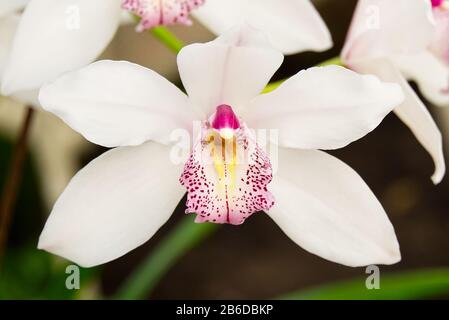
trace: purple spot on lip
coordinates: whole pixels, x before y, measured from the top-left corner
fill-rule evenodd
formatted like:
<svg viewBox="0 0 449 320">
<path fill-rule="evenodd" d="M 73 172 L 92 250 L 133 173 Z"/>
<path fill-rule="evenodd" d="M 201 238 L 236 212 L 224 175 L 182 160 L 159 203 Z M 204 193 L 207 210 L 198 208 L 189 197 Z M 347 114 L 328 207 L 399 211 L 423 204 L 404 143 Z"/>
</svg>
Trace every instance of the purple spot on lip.
<svg viewBox="0 0 449 320">
<path fill-rule="evenodd" d="M 238 119 L 231 106 L 224 104 L 222 104 L 216 108 L 216 112 L 214 116 L 211 124 L 212 128 L 216 130 L 227 129 L 231 129 L 236 130 L 240 128 L 240 124 Z"/>
<path fill-rule="evenodd" d="M 202 129 L 201 139 L 196 142 L 179 181 L 187 189 L 186 213 L 193 213 L 197 215 L 195 221 L 199 223 L 206 222 L 239 225 L 256 212 L 269 210 L 274 204 L 275 199 L 266 186 L 272 181 L 272 167 L 268 156 L 258 145 L 254 137 L 243 121 L 234 138 L 234 144 L 223 144 L 221 139 L 210 139 L 211 135 L 217 137 L 215 129 L 211 128 L 208 122 Z M 222 162 L 214 162 L 215 157 L 222 159 Z M 231 160 L 234 154 L 238 161 Z M 220 172 L 216 170 L 218 165 L 221 169 Z"/>
<path fill-rule="evenodd" d="M 191 11 L 199 7 L 204 4 L 206 0 L 122 0 L 122 8 L 142 18 L 137 27 L 137 31 L 139 32 L 150 29 L 157 26 L 164 25 L 171 25 L 178 24 L 191 25 L 192 21 L 188 18 Z"/>
</svg>

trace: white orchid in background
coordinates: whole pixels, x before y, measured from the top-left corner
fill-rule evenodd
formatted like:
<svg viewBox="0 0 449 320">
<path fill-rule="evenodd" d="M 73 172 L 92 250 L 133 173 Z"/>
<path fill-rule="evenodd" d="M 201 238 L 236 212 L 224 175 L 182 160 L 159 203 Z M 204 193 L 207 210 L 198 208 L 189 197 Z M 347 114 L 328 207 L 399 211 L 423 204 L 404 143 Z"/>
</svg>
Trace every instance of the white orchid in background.
<svg viewBox="0 0 449 320">
<path fill-rule="evenodd" d="M 82 31 L 70 30 L 65 25 L 68 15 L 69 1 L 21 0 L 0 0 L 0 84 L 7 90 L 2 92 L 12 100 L 3 99 L 0 108 L 0 122 L 2 134 L 16 136 L 17 128 L 21 126 L 24 112 L 20 105 L 39 106 L 37 97 L 40 86 L 47 81 L 54 80 L 58 75 L 94 61 L 107 44 L 96 43 L 95 30 L 91 32 L 92 36 L 82 37 Z M 82 150 L 86 150 L 89 145 L 82 137 L 49 114 L 39 113 L 34 116 L 33 127 L 31 132 L 30 143 L 40 174 L 44 174 L 41 187 L 47 205 L 54 203 L 55 197 L 68 182 L 78 165 L 78 157 Z M 95 24 L 80 12 L 83 23 L 94 28 Z M 96 1 L 96 7 L 100 9 L 111 0 Z M 91 49 L 83 51 L 84 46 L 89 45 Z M 109 38 L 113 36 L 114 30 L 110 30 Z M 65 38 L 61 41 L 56 35 Z"/>
<path fill-rule="evenodd" d="M 439 130 L 425 106 L 407 82 L 406 78 L 416 81 L 424 95 L 431 101 L 439 106 L 449 105 L 449 24 L 449 7 L 447 1 L 415 0 L 359 0 L 342 54 L 342 60 L 349 67 L 358 72 L 375 74 L 383 80 L 395 82 L 401 85 L 406 95 L 405 102 L 394 110 L 400 119 L 409 127 L 426 150 L 430 153 L 434 160 L 436 169 L 432 177 L 433 183 L 439 183 L 443 178 L 445 171 L 445 165 L 442 147 L 442 138 Z"/>
<path fill-rule="evenodd" d="M 25 7 L 29 0 L 6 1 L 4 0 L 0 3 L 0 78 L 0 86 L 3 75 L 9 55 L 12 44 L 17 27 L 20 20 L 20 15 L 17 13 Z M 16 100 L 26 104 L 34 105 L 38 104 L 37 95 L 38 90 L 31 91 L 17 92 L 11 96 Z"/>
<path fill-rule="evenodd" d="M 183 24 L 192 24 L 189 18 L 189 13 L 217 35 L 242 22 L 247 23 L 265 33 L 274 46 L 285 54 L 292 54 L 308 50 L 317 51 L 323 51 L 329 49 L 332 45 L 332 40 L 329 31 L 318 13 L 313 6 L 310 0 L 177 0 L 124 0 L 122 7 L 143 18 L 136 30 L 141 31 L 160 25 Z"/>
<path fill-rule="evenodd" d="M 90 0 L 0 0 L 0 18 L 26 7 L 22 17 L 17 16 L 0 19 L 0 34 L 2 38 L 0 57 L 0 77 L 1 91 L 3 95 L 24 95 L 29 103 L 30 91 L 35 90 L 44 83 L 54 79 L 62 73 L 79 68 L 93 61 L 106 47 L 113 37 L 126 12 L 122 8 L 134 13 L 142 17 L 138 30 L 147 29 L 156 26 L 180 23 L 188 24 L 190 12 L 217 35 L 243 20 L 267 33 L 270 39 L 283 53 L 295 53 L 307 50 L 324 51 L 332 46 L 332 41 L 328 30 L 321 18 L 309 0 L 169 0 L 98 0 L 94 3 Z"/>
<path fill-rule="evenodd" d="M 11 16 L 7 21 L 0 20 L 0 28 L 10 41 L 2 41 L 2 51 L 1 56 L 5 57 L 0 81 L 1 85 L 1 93 L 6 96 L 15 95 L 37 91 L 41 85 L 54 79 L 65 72 L 73 70 L 93 62 L 104 49 L 112 38 L 118 28 L 121 14 L 120 9 L 110 5 L 119 0 L 96 0 L 94 6 L 90 0 L 30 0 L 21 15 L 15 15 L 14 20 Z M 95 10 L 108 17 L 114 17 L 114 19 L 99 19 L 98 14 L 91 12 Z M 9 8 L 6 1 L 2 0 L 1 7 Z"/>
<path fill-rule="evenodd" d="M 364 76 L 339 66 L 315 67 L 298 73 L 269 94 L 259 94 L 283 61 L 283 55 L 269 45 L 262 34 L 245 25 L 230 30 L 212 42 L 187 46 L 178 54 L 178 68 L 188 96 L 155 72 L 135 64 L 122 61 L 99 61 L 77 71 L 69 73 L 46 85 L 40 90 L 40 102 L 45 109 L 54 113 L 89 140 L 102 146 L 116 147 L 91 162 L 74 177 L 56 203 L 40 237 L 38 247 L 88 267 L 104 263 L 119 257 L 147 241 L 168 219 L 187 190 L 187 213 L 197 213 L 197 222 L 208 222 L 239 224 L 255 212 L 263 210 L 281 227 L 290 238 L 305 249 L 326 259 L 351 266 L 367 265 L 374 263 L 391 264 L 400 260 L 399 248 L 393 227 L 379 202 L 357 173 L 336 158 L 315 149 L 333 149 L 342 147 L 372 131 L 392 109 L 403 101 L 403 95 L 398 85 L 380 82 L 375 76 Z M 278 171 L 273 175 L 272 162 L 249 128 L 279 129 Z M 201 120 L 201 130 L 193 145 L 173 144 L 171 135 L 181 129 L 192 135 L 192 122 Z M 184 166 L 174 163 L 173 158 L 184 145 L 189 156 Z"/>
<path fill-rule="evenodd" d="M 80 157 L 84 152 L 88 152 L 92 145 L 76 132 L 66 125 L 58 118 L 52 114 L 47 112 L 38 112 L 34 114 L 33 123 L 29 137 L 30 150 L 32 154 L 33 162 L 36 166 L 36 171 L 39 177 L 40 185 L 40 189 L 46 208 L 50 209 L 67 184 L 79 168 L 80 162 Z M 25 111 L 24 107 L 18 102 L 4 97 L 0 97 L 0 136 L 7 137 L 13 142 L 16 138 L 18 129 L 22 124 Z M 7 161 L 3 156 L 0 161 Z"/>
<path fill-rule="evenodd" d="M 12 47 L 7 49 L 8 62 L 1 80 L 2 95 L 9 95 L 38 88 L 44 83 L 52 80 L 64 72 L 76 69 L 92 62 L 104 49 L 113 38 L 125 11 L 121 7 L 126 8 L 142 17 L 141 29 L 162 25 L 188 22 L 188 13 L 194 9 L 196 17 L 213 31 L 219 33 L 241 20 L 247 21 L 252 25 L 262 29 L 281 50 L 287 53 L 295 53 L 307 50 L 323 51 L 331 47 L 332 43 L 329 31 L 309 0 L 288 0 L 284 1 L 266 0 L 157 0 L 98 0 L 94 3 L 90 0 L 30 0 L 17 27 L 18 17 L 15 18 L 15 28 L 9 20 L 6 26 L 1 25 L 0 30 L 7 28 Z M 27 1 L 19 1 L 18 6 L 12 7 L 9 0 L 1 0 L 4 11 L 18 8 Z"/>
</svg>

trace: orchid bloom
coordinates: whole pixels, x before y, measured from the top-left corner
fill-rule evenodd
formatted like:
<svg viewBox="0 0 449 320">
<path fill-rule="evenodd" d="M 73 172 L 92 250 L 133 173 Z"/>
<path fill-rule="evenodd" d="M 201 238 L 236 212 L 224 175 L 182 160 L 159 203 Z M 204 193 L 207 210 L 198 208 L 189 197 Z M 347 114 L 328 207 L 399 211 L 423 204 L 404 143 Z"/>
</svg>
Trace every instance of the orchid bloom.
<svg viewBox="0 0 449 320">
<path fill-rule="evenodd" d="M 10 16 L 6 19 L 0 19 L 0 31 L 9 41 L 2 40 L 0 56 L 4 57 L 0 82 L 2 95 L 7 96 L 20 97 L 25 94 L 31 97 L 35 96 L 37 102 L 37 91 L 45 83 L 55 79 L 65 72 L 77 69 L 94 61 L 107 45 L 114 35 L 119 24 L 121 10 L 110 4 L 118 3 L 118 0 L 96 0 L 94 6 L 90 0 L 40 0 L 18 1 L 17 6 L 12 7 L 9 3 L 14 1 L 1 0 L 0 11 L 15 10 L 25 7 L 21 15 Z M 98 12 L 112 19 L 103 19 L 99 22 Z M 18 99 L 27 103 L 30 99 Z"/>
<path fill-rule="evenodd" d="M 217 35 L 242 22 L 247 23 L 265 33 L 274 46 L 285 54 L 292 54 L 304 51 L 323 51 L 329 49 L 332 45 L 332 40 L 329 31 L 318 13 L 313 6 L 310 0 L 177 0 L 123 0 L 123 7 L 142 18 L 140 23 L 137 27 L 137 31 L 142 31 L 160 25 L 183 24 L 189 25 L 193 22 L 189 18 L 189 13 L 210 30 Z"/>
<path fill-rule="evenodd" d="M 221 33 L 242 19 L 266 32 L 275 45 L 285 53 L 295 53 L 307 50 L 323 51 L 331 47 L 332 43 L 328 29 L 309 0 L 161 0 L 96 0 L 94 4 L 89 0 L 0 0 L 0 14 L 13 12 L 26 6 L 22 18 L 17 17 L 0 21 L 0 35 L 2 35 L 2 45 L 0 55 L 0 63 L 4 62 L 0 75 L 1 93 L 6 96 L 28 94 L 43 84 L 54 79 L 65 72 L 77 69 L 94 61 L 110 42 L 125 14 L 133 13 L 142 17 L 138 30 L 142 30 L 161 25 L 168 25 L 178 23 L 189 24 L 189 12 L 194 15 L 214 32 Z"/>
<path fill-rule="evenodd" d="M 3 74 L 5 70 L 11 47 L 18 24 L 20 20 L 20 16 L 17 12 L 21 10 L 25 7 L 29 0 L 19 0 L 15 1 L 6 1 L 0 2 L 0 78 L 0 84 L 1 86 Z M 34 105 L 38 104 L 37 97 L 37 90 L 32 91 L 17 92 L 12 95 L 14 99 L 23 103 Z"/>
<path fill-rule="evenodd" d="M 187 95 L 152 70 L 124 61 L 99 61 L 77 71 L 69 73 L 42 87 L 39 98 L 43 107 L 61 118 L 90 141 L 106 147 L 116 147 L 91 162 L 74 177 L 56 203 L 41 234 L 38 247 L 88 267 L 108 262 L 143 244 L 167 221 L 187 190 L 187 213 L 195 213 L 197 222 L 240 224 L 254 213 L 263 210 L 301 247 L 326 259 L 350 266 L 368 265 L 374 263 L 391 264 L 400 260 L 399 246 L 392 226 L 383 208 L 365 183 L 351 168 L 330 155 L 314 149 L 333 149 L 342 147 L 372 131 L 394 107 L 402 102 L 403 95 L 399 85 L 382 82 L 372 75 L 361 75 L 339 66 L 317 67 L 299 72 L 269 94 L 260 94 L 283 60 L 283 55 L 268 44 L 263 34 L 245 24 L 230 30 L 212 42 L 187 46 L 178 54 L 178 67 Z M 254 129 L 278 130 L 278 170 L 273 170 L 273 161 L 254 136 Z M 179 130 L 194 138 L 194 146 L 176 143 Z M 199 133 L 194 135 L 192 122 L 201 121 Z M 191 154 L 182 161 L 174 161 L 183 153 Z"/>
<path fill-rule="evenodd" d="M 51 80 L 63 73 L 93 62 L 103 50 L 115 32 L 115 26 L 100 25 L 89 16 L 87 8 L 91 9 L 93 1 L 77 1 L 79 17 L 83 29 L 78 30 L 68 27 L 69 18 L 75 17 L 77 12 L 73 12 L 75 1 L 23 0 L 0 0 L 0 83 L 3 95 L 12 99 L 8 101 L 8 108 L 2 100 L 0 119 L 3 133 L 16 132 L 18 127 L 22 125 L 23 110 L 20 105 L 39 107 L 38 92 L 41 85 Z M 50 206 L 76 171 L 79 153 L 89 148 L 89 144 L 78 134 L 72 130 L 51 114 L 40 112 L 34 116 L 32 131 L 30 135 L 30 145 L 40 173 L 45 175 L 41 186 L 45 203 Z M 112 14 L 108 9 L 111 0 L 95 0 L 95 8 L 106 14 Z"/>
<path fill-rule="evenodd" d="M 395 82 L 401 85 L 406 95 L 405 101 L 394 110 L 397 115 L 412 131 L 419 141 L 432 157 L 435 163 L 435 171 L 431 179 L 435 184 L 441 181 L 445 173 L 445 165 L 442 147 L 442 138 L 439 130 L 427 109 L 408 83 L 407 79 L 416 81 L 422 92 L 429 100 L 438 105 L 449 105 L 449 44 L 449 7 L 447 1 L 413 0 L 359 0 L 342 54 L 342 59 L 347 66 L 358 72 L 375 74 L 385 81 Z"/>
</svg>

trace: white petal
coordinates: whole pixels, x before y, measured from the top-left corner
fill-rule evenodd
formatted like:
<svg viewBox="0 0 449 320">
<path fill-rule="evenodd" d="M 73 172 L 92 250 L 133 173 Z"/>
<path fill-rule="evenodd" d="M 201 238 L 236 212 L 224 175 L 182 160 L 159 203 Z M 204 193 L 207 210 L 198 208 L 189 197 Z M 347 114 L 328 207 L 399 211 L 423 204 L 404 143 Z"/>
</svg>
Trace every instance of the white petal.
<svg viewBox="0 0 449 320">
<path fill-rule="evenodd" d="M 385 57 L 397 54 L 405 54 L 416 53 L 425 49 L 430 44 L 435 28 L 432 16 L 432 11 L 431 2 L 427 0 L 359 0 L 350 28 L 346 42 L 342 53 L 342 57 L 345 62 L 356 61 L 372 58 Z"/>
<path fill-rule="evenodd" d="M 283 55 L 268 45 L 262 33 L 246 25 L 242 24 L 230 30 L 215 40 L 204 44 L 192 44 L 182 49 L 178 56 L 178 66 L 182 81 L 193 104 L 206 116 L 210 116 L 218 105 L 223 104 L 231 105 L 238 114 L 249 101 L 262 91 L 274 73 L 279 67 L 283 60 Z"/>
<path fill-rule="evenodd" d="M 33 162 L 36 166 L 36 170 L 39 174 L 40 190 L 45 207 L 45 210 L 50 210 L 71 179 L 80 168 L 80 155 L 92 152 L 92 144 L 65 124 L 56 116 L 48 112 L 36 112 L 33 118 L 32 130 L 30 134 L 29 146 L 33 156 Z"/>
<path fill-rule="evenodd" d="M 84 267 L 95 266 L 115 259 L 146 242 L 168 219 L 185 192 L 178 181 L 182 168 L 172 165 L 169 158 L 169 148 L 155 143 L 147 143 L 137 147 L 121 147 L 107 152 L 90 163 L 74 177 L 56 203 L 40 237 L 38 247 L 75 262 Z"/>
<path fill-rule="evenodd" d="M 445 1 L 441 6 L 433 9 L 433 15 L 435 22 L 435 30 L 432 41 L 428 49 L 445 63 L 449 65 L 449 8 L 449 2 Z"/>
<path fill-rule="evenodd" d="M 24 9 L 27 4 L 30 0 L 1 0 L 0 3 L 0 17 L 6 16 L 7 15 L 18 11 Z"/>
<path fill-rule="evenodd" d="M 7 60 L 11 50 L 12 44 L 20 19 L 20 15 L 12 14 L 6 17 L 0 18 L 0 40 L 1 38 L 0 45 L 0 84 L 6 66 Z"/>
<path fill-rule="evenodd" d="M 11 97 L 17 101 L 18 101 L 25 105 L 36 108 L 40 110 L 41 106 L 39 101 L 38 98 L 39 91 L 36 89 L 37 90 L 20 91 L 12 95 Z"/>
<path fill-rule="evenodd" d="M 350 70 L 337 66 L 330 66 L 326 67 L 316 67 L 304 70 L 286 81 L 275 91 L 258 97 L 254 100 L 249 111 L 248 121 L 252 127 L 279 130 L 279 144 L 283 146 L 306 149 L 333 149 L 342 147 L 362 137 L 374 129 L 391 110 L 403 101 L 403 95 L 399 86 L 395 84 L 381 82 L 374 76 L 360 75 Z"/>
<path fill-rule="evenodd" d="M 425 97 L 435 104 L 441 106 L 449 106 L 449 94 L 448 90 L 449 86 L 449 66 L 444 63 L 428 51 L 422 51 L 424 52 L 414 55 L 401 56 L 394 59 L 395 63 L 400 69 L 403 75 L 408 79 L 416 81 Z"/>
<path fill-rule="evenodd" d="M 17 29 L 20 19 L 20 15 L 16 14 L 12 14 L 2 18 L 0 18 L 0 78 L 0 85 L 2 79 L 3 73 L 6 65 L 7 59 L 10 53 L 15 33 Z M 37 90 L 32 90 L 30 91 L 22 91 L 15 93 L 12 97 L 16 100 L 28 105 L 39 106 L 38 97 L 37 99 L 38 94 Z"/>
<path fill-rule="evenodd" d="M 120 21 L 120 26 L 125 26 L 132 25 L 136 23 L 136 19 L 134 15 L 128 11 L 124 10 L 123 9 L 121 14 Z"/>
<path fill-rule="evenodd" d="M 399 247 L 394 230 L 383 208 L 372 192 L 362 179 L 354 170 L 339 160 L 323 152 L 318 151 L 285 149 L 281 148 L 279 152 L 279 170 L 270 187 L 276 199 L 275 204 L 268 214 L 294 242 L 308 251 L 331 261 L 353 267 L 374 264 L 392 264 L 400 261 L 400 254 Z"/>
<path fill-rule="evenodd" d="M 397 69 L 390 62 L 383 59 L 354 64 L 353 67 L 359 72 L 375 74 L 385 81 L 393 81 L 400 84 L 405 94 L 405 99 L 402 104 L 395 108 L 395 112 L 402 121 L 407 125 L 424 148 L 429 152 L 433 159 L 435 164 L 435 171 L 432 177 L 432 181 L 436 184 L 440 182 L 444 176 L 445 172 L 445 163 L 444 159 L 442 138 L 441 133 L 429 112 L 417 95 Z"/>
<path fill-rule="evenodd" d="M 18 91 L 36 89 L 46 82 L 53 80 L 62 73 L 76 69 L 91 62 L 102 52 L 114 35 L 119 23 L 121 11 L 120 0 L 96 0 L 94 6 L 91 0 L 31 0 L 24 12 L 15 38 L 8 65 L 5 72 L 2 87 L 2 94 L 9 95 Z"/>
<path fill-rule="evenodd" d="M 292 54 L 308 50 L 317 51 L 323 51 L 329 49 L 332 45 L 332 40 L 329 31 L 324 22 L 309 0 L 224 0 L 207 0 L 205 4 L 191 13 L 216 34 L 221 34 L 228 29 L 239 22 L 244 21 L 266 33 L 269 39 L 277 49 L 281 50 L 285 54 Z"/>
<path fill-rule="evenodd" d="M 194 115 L 188 106 L 187 97 L 179 89 L 164 78 L 153 71 L 132 63 L 105 60 L 96 62 L 82 69 L 64 75 L 54 82 L 43 86 L 40 92 L 39 99 L 44 109 L 57 115 L 75 130 L 85 136 L 89 141 L 108 147 L 130 145 L 137 145 L 151 139 L 161 143 L 170 143 L 169 134 L 175 129 L 182 128 L 187 130 L 191 128 Z"/>
</svg>

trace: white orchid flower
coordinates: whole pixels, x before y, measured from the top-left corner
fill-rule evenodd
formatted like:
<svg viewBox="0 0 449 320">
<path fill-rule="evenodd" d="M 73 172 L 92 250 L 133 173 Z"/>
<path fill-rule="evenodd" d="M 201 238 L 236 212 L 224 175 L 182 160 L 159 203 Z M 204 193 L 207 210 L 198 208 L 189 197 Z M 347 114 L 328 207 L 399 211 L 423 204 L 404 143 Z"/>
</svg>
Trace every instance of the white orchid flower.
<svg viewBox="0 0 449 320">
<path fill-rule="evenodd" d="M 193 22 L 189 18 L 190 13 L 211 31 L 218 35 L 243 21 L 264 32 L 274 46 L 285 54 L 292 54 L 308 50 L 317 51 L 323 51 L 329 49 L 332 45 L 332 40 L 329 31 L 318 13 L 313 6 L 310 0 L 176 0 L 166 0 L 162 1 L 148 0 L 123 0 L 123 7 L 142 18 L 136 30 L 141 31 L 160 25 L 181 24 L 189 25 Z"/>
<path fill-rule="evenodd" d="M 0 77 L 1 93 L 12 100 L 2 100 L 0 120 L 1 133 L 16 132 L 22 124 L 23 110 L 20 105 L 39 107 L 38 92 L 40 86 L 62 74 L 93 62 L 106 47 L 115 34 L 118 24 L 117 16 L 122 15 L 121 24 L 123 24 L 125 10 L 120 10 L 120 0 L 0 0 Z M 52 115 L 42 113 L 33 116 L 33 128 L 31 132 L 30 143 L 40 173 L 45 175 L 42 186 L 44 200 L 52 205 L 55 199 L 55 194 L 59 194 L 74 173 L 80 152 L 87 150 L 89 145 L 84 139 Z M 101 24 L 103 15 L 112 19 Z M 11 107 L 4 106 L 7 102 Z"/>
<path fill-rule="evenodd" d="M 305 249 L 326 259 L 351 266 L 368 265 L 374 263 L 391 264 L 400 260 L 399 246 L 392 226 L 383 208 L 363 180 L 349 167 L 335 158 L 316 149 L 333 149 L 342 147 L 372 131 L 394 107 L 402 102 L 403 95 L 399 85 L 380 82 L 375 76 L 363 76 L 339 66 L 317 67 L 299 72 L 271 93 L 259 95 L 283 60 L 283 54 L 269 46 L 263 34 L 245 26 L 232 29 L 212 42 L 187 46 L 178 54 L 178 68 L 188 96 L 152 70 L 124 61 L 98 61 L 78 71 L 69 73 L 42 87 L 39 100 L 45 109 L 57 115 L 92 142 L 109 147 L 116 147 L 91 162 L 74 177 L 56 203 L 40 237 L 38 247 L 88 267 L 104 263 L 119 257 L 147 241 L 168 219 L 187 189 L 187 213 L 197 213 L 197 222 L 240 224 L 253 213 L 263 210 L 281 227 L 290 238 Z M 271 161 L 248 128 L 279 129 L 279 170 L 273 178 Z M 191 150 L 190 143 L 185 147 L 190 156 L 184 167 L 174 162 L 182 146 L 172 144 L 173 132 L 191 132 L 194 120 L 201 120 L 201 130 Z"/>
<path fill-rule="evenodd" d="M 23 8 L 27 4 L 21 20 L 17 17 L 13 21 L 0 22 L 0 32 L 8 30 L 8 46 L 2 45 L 0 55 L 9 57 L 1 78 L 1 91 L 3 95 L 22 94 L 29 96 L 29 92 L 38 88 L 43 84 L 54 79 L 65 72 L 77 69 L 94 61 L 110 42 L 123 18 L 123 14 L 128 10 L 142 17 L 139 30 L 161 25 L 168 25 L 176 23 L 189 23 L 188 14 L 194 9 L 196 17 L 214 32 L 221 33 L 241 20 L 245 20 L 266 32 L 274 43 L 285 53 L 295 53 L 307 50 L 321 51 L 330 48 L 332 43 L 328 29 L 309 0 L 173 0 L 98 0 L 94 3 L 90 0 L 15 0 L 0 0 L 0 14 Z"/>
<path fill-rule="evenodd" d="M 19 95 L 36 91 L 45 83 L 55 79 L 65 72 L 73 70 L 91 63 L 103 51 L 114 35 L 119 25 L 121 15 L 120 0 L 96 0 L 94 6 L 91 0 L 30 0 L 21 15 L 15 17 L 15 24 L 9 23 L 8 33 L 10 41 L 6 44 L 2 43 L 2 55 L 7 57 L 4 63 L 3 73 L 1 77 L 1 93 L 6 96 Z M 109 18 L 103 19 L 98 15 L 104 16 Z M 3 21 L 0 29 L 4 30 Z"/>
<path fill-rule="evenodd" d="M 19 11 L 24 9 L 29 0 L 8 1 L 4 0 L 0 2 L 0 79 L 0 85 L 4 73 L 9 55 L 20 18 Z M 23 103 L 37 106 L 38 102 L 37 95 L 39 90 L 29 90 L 22 92 L 17 92 L 12 95 L 12 98 Z"/>
<path fill-rule="evenodd" d="M 439 105 L 449 105 L 449 42 L 449 17 L 448 2 L 424 0 L 359 0 L 342 54 L 343 62 L 349 67 L 358 72 L 375 74 L 383 80 L 395 82 L 401 85 L 406 95 L 405 102 L 394 110 L 397 115 L 412 131 L 423 146 L 431 155 L 435 163 L 435 171 L 432 177 L 433 183 L 440 183 L 445 173 L 445 165 L 442 147 L 442 138 L 439 130 L 427 109 L 406 80 L 409 79 L 417 82 L 423 94 L 432 102 Z"/>
</svg>

